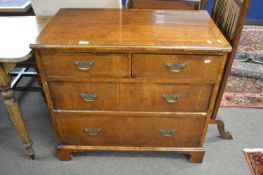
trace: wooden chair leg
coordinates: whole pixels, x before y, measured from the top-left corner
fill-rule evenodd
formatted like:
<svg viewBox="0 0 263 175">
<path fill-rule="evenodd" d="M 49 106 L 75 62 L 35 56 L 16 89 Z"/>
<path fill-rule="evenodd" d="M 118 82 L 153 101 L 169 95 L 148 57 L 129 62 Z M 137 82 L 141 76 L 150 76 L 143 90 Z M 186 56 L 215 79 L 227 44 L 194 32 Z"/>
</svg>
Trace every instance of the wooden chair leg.
<svg viewBox="0 0 263 175">
<path fill-rule="evenodd" d="M 212 119 L 210 123 L 211 124 L 216 124 L 221 138 L 229 140 L 233 140 L 233 138 L 230 132 L 229 131 L 225 131 L 225 125 L 223 120 L 221 119 Z"/>
</svg>

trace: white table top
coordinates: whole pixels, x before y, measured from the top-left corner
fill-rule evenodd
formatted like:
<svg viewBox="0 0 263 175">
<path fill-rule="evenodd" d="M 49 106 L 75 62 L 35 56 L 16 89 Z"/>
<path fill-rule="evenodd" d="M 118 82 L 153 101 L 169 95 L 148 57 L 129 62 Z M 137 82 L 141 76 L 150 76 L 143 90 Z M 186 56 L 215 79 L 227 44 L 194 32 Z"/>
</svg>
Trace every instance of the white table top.
<svg viewBox="0 0 263 175">
<path fill-rule="evenodd" d="M 48 22 L 51 18 L 52 17 L 46 17 L 24 16 L 17 16 L 15 17 L 0 17 L 0 62 L 19 62 L 24 61 L 28 59 L 32 56 L 31 51 L 30 44 L 35 41 L 38 35 L 43 28 Z"/>
</svg>

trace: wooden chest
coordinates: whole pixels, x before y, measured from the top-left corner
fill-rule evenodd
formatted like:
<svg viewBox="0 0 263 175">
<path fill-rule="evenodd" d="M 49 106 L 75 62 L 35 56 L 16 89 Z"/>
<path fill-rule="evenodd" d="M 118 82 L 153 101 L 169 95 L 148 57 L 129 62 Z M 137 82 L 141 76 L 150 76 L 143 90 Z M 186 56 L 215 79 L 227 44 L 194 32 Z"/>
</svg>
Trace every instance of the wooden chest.
<svg viewBox="0 0 263 175">
<path fill-rule="evenodd" d="M 38 66 L 47 101 L 56 131 L 58 144 L 57 153 L 60 160 L 70 160 L 73 152 L 88 150 L 145 151 L 173 151 L 190 155 L 190 162 L 202 162 L 204 154 L 203 145 L 208 125 L 226 60 L 226 54 L 232 49 L 206 11 L 167 11 L 145 10 L 96 10 L 64 9 L 57 14 L 39 36 L 37 41 L 30 46 L 35 49 Z"/>
</svg>

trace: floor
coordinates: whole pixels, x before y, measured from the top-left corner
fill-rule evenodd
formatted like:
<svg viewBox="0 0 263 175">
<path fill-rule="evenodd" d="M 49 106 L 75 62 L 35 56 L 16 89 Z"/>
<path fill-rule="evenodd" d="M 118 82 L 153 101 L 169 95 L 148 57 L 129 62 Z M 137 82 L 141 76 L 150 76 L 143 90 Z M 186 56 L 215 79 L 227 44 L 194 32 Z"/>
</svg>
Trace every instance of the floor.
<svg viewBox="0 0 263 175">
<path fill-rule="evenodd" d="M 210 126 L 208 132 L 205 144 L 206 155 L 202 164 L 194 164 L 188 163 L 186 156 L 173 153 L 149 153 L 107 152 L 89 152 L 75 155 L 72 161 L 68 162 L 60 162 L 55 156 L 55 150 L 56 144 L 54 132 L 47 107 L 42 97 L 39 93 L 17 93 L 17 98 L 21 105 L 22 111 L 25 115 L 25 119 L 32 139 L 34 143 L 34 148 L 36 152 L 36 160 L 30 160 L 26 155 L 20 140 L 8 117 L 7 112 L 0 99 L 0 175 L 41 175 L 45 174 L 60 175 L 74 174 L 75 175 L 82 174 L 103 175 L 101 174 L 114 175 L 149 175 L 147 174 L 170 175 L 174 174 L 179 175 L 249 175 L 250 171 L 242 151 L 243 148 L 249 148 L 262 147 L 263 143 L 263 129 L 262 125 L 263 121 L 263 110 L 245 109 L 237 109 L 225 108 L 220 110 L 220 115 L 225 121 L 227 126 L 231 131 L 234 137 L 234 141 L 223 140 L 218 137 L 216 126 Z"/>
</svg>

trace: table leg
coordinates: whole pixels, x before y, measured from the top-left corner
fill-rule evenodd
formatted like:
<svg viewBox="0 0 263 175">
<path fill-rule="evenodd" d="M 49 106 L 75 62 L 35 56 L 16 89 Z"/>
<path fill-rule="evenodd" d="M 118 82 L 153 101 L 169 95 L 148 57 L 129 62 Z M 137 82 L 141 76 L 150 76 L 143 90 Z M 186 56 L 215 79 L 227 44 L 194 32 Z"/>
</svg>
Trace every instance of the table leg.
<svg viewBox="0 0 263 175">
<path fill-rule="evenodd" d="M 34 151 L 32 145 L 32 141 L 31 141 L 26 128 L 20 109 L 16 100 L 14 96 L 14 91 L 10 88 L 11 80 L 10 74 L 9 74 L 11 70 L 9 65 L 7 64 L 0 63 L 0 87 L 1 95 L 4 100 L 6 106 L 8 110 L 10 117 L 20 136 L 31 159 L 34 159 L 35 157 Z"/>
</svg>

